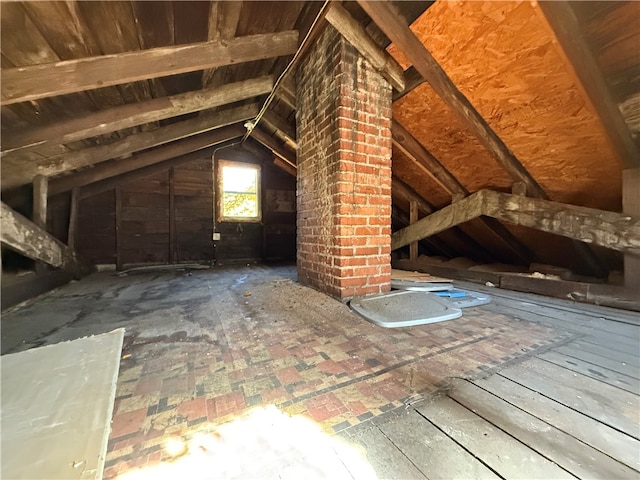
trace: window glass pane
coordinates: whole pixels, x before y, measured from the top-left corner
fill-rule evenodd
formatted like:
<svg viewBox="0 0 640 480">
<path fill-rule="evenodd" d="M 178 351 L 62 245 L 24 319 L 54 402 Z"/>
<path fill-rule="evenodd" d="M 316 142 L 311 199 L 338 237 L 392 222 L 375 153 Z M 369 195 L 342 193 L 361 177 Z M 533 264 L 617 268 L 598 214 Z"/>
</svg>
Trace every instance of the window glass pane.
<svg viewBox="0 0 640 480">
<path fill-rule="evenodd" d="M 241 220 L 251 219 L 254 220 L 259 220 L 260 216 L 259 181 L 259 166 L 237 163 L 221 160 L 220 168 L 221 180 L 221 187 L 219 204 L 221 219 L 232 220 L 236 219 Z"/>
<path fill-rule="evenodd" d="M 258 212 L 257 195 L 254 193 L 231 193 L 225 192 L 223 199 L 223 215 L 226 217 L 254 217 L 258 216 Z"/>
<path fill-rule="evenodd" d="M 254 168 L 239 167 L 231 166 L 225 166 L 223 169 L 223 188 L 224 192 L 251 192 L 255 193 L 257 190 L 257 170 Z"/>
</svg>

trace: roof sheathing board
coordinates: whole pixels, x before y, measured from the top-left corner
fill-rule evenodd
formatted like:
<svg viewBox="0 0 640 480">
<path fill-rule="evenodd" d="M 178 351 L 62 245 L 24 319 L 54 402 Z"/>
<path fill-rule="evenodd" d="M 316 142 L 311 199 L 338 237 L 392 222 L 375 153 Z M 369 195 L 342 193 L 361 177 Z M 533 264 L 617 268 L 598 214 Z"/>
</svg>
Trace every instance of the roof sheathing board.
<svg viewBox="0 0 640 480">
<path fill-rule="evenodd" d="M 458 87 L 551 197 L 555 201 L 619 211 L 621 169 L 595 116 L 579 93 L 567 66 L 559 55 L 550 33 L 530 3 L 500 2 L 436 2 L 411 27 Z M 472 192 L 482 188 L 506 189 L 513 181 L 426 83 L 394 104 L 393 115 Z M 388 50 L 406 69 L 408 62 L 393 44 Z"/>
</svg>

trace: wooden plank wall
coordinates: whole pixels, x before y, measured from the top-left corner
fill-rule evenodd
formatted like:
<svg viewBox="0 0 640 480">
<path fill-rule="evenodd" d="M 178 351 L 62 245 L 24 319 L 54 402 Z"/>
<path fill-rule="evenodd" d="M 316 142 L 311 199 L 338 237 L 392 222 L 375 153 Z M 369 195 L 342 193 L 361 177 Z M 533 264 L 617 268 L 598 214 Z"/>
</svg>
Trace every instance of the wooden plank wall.
<svg viewBox="0 0 640 480">
<path fill-rule="evenodd" d="M 295 259 L 295 213 L 270 212 L 263 207 L 263 224 L 220 222 L 215 230 L 221 233 L 222 240 L 214 243 L 212 238 L 214 225 L 212 160 L 207 158 L 174 167 L 173 183 L 175 230 L 174 236 L 173 261 L 182 262 L 198 261 L 227 263 L 233 261 L 258 260 L 264 258 Z M 121 262 L 125 265 L 148 263 L 170 263 L 171 257 L 170 172 L 166 171 L 159 174 L 120 186 L 122 206 L 121 210 L 119 243 Z M 111 191 L 81 200 L 79 214 L 78 252 L 96 263 L 116 264 L 115 193 Z M 295 203 L 295 179 L 273 166 L 265 165 L 263 169 L 263 194 L 272 189 L 290 191 Z"/>
</svg>

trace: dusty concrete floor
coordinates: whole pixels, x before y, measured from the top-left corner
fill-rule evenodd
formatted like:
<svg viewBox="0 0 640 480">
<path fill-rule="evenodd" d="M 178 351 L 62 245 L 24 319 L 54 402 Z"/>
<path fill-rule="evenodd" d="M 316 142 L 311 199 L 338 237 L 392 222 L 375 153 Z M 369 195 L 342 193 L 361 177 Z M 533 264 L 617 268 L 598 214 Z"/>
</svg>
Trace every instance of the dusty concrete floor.
<svg viewBox="0 0 640 480">
<path fill-rule="evenodd" d="M 288 418 L 305 418 L 326 434 L 354 435 L 372 423 L 403 411 L 406 406 L 447 385 L 448 378 L 476 376 L 495 370 L 523 355 L 565 339 L 566 333 L 479 308 L 466 309 L 462 318 L 448 322 L 401 329 L 384 329 L 365 322 L 344 304 L 296 283 L 295 266 L 263 267 L 219 267 L 188 272 L 148 272 L 119 277 L 111 273 L 99 273 L 45 295 L 2 314 L 2 353 L 11 352 L 125 327 L 126 331 L 104 478 L 130 475 L 162 464 L 175 467 L 174 456 L 165 447 L 168 438 L 191 439 L 203 431 L 219 439 L 220 432 L 250 412 L 275 410 Z M 236 472 L 232 468 L 225 476 L 246 478 L 248 470 Z M 295 458 L 310 457 L 296 450 L 289 465 L 296 465 Z M 287 449 L 300 447 L 289 438 Z M 268 477 L 267 471 L 261 471 L 260 478 Z M 301 473 L 293 468 L 291 478 Z M 269 420 L 272 427 L 281 420 Z M 199 451 L 209 451 L 200 444 Z"/>
</svg>

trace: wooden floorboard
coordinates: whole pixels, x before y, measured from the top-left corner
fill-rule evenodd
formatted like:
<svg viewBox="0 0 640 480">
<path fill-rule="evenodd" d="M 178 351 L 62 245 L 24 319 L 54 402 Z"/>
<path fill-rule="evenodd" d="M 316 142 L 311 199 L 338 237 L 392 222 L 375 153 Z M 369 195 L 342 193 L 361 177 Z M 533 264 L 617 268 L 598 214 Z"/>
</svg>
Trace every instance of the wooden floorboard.
<svg viewBox="0 0 640 480">
<path fill-rule="evenodd" d="M 503 477 L 513 479 L 529 479 L 536 478 L 547 479 L 574 478 L 571 474 L 522 443 L 450 398 L 442 397 L 435 400 L 428 400 L 416 406 L 417 411 L 476 457 L 481 459 L 493 470 Z"/>
<path fill-rule="evenodd" d="M 554 350 L 563 354 L 584 360 L 634 378 L 640 379 L 640 358 L 636 356 L 601 346 L 590 342 L 586 338 L 555 348 Z"/>
<path fill-rule="evenodd" d="M 583 443 L 577 439 L 500 398 L 467 381 L 461 380 L 452 384 L 453 390 L 448 394 L 452 399 L 518 440 L 579 478 L 605 478 L 636 479 L 639 473 L 605 454 Z"/>
<path fill-rule="evenodd" d="M 640 340 L 633 336 L 628 336 L 612 334 L 605 331 L 592 329 L 594 328 L 585 327 L 577 323 L 573 324 L 569 321 L 557 319 L 552 317 L 539 314 L 532 309 L 528 311 L 524 310 L 506 308 L 496 304 L 490 304 L 482 307 L 491 312 L 510 315 L 516 318 L 562 329 L 568 331 L 572 331 L 586 336 L 584 338 L 591 338 L 590 342 L 596 342 L 608 348 L 616 349 L 632 355 L 637 355 Z"/>
<path fill-rule="evenodd" d="M 406 414 L 402 415 L 391 421 L 380 425 L 381 430 L 411 461 L 422 472 L 429 478 L 436 479 L 455 478 L 492 479 L 500 478 L 448 436 L 422 417 L 415 410 L 408 410 Z M 394 476 L 390 478 L 402 478 Z"/>
<path fill-rule="evenodd" d="M 381 432 L 376 425 L 370 429 L 348 438 L 349 442 L 359 445 L 366 453 L 367 460 L 375 471 L 378 478 L 400 478 L 410 480 L 423 480 L 427 478 L 395 444 Z M 347 463 L 347 467 L 353 472 L 353 470 Z"/>
<path fill-rule="evenodd" d="M 493 375 L 484 379 L 473 380 L 474 384 L 495 395 L 506 400 L 511 404 L 585 443 L 611 457 L 640 472 L 640 441 L 635 439 L 585 415 L 517 383 L 499 375 Z"/>
<path fill-rule="evenodd" d="M 640 413 L 640 401 L 639 397 L 623 390 L 609 385 L 542 360 L 534 358 L 503 370 L 499 374 L 530 389 L 542 394 L 588 416 L 608 425 L 637 439 L 640 437 L 639 417 Z"/>
<path fill-rule="evenodd" d="M 463 288 L 487 293 L 494 298 L 502 298 L 510 300 L 514 302 L 527 302 L 550 307 L 560 311 L 575 312 L 581 315 L 588 315 L 597 318 L 605 318 L 610 320 L 624 322 L 640 326 L 640 316 L 638 313 L 620 309 L 566 300 L 539 295 L 496 288 L 492 288 L 468 282 L 455 282 Z"/>
<path fill-rule="evenodd" d="M 571 357 L 557 351 L 549 351 L 536 356 L 549 362 L 587 376 L 607 384 L 620 388 L 636 395 L 640 394 L 640 381 L 634 378 L 574 357 Z"/>
<path fill-rule="evenodd" d="M 562 326 L 570 327 L 575 330 L 589 334 L 603 332 L 613 335 L 635 338 L 640 336 L 640 327 L 629 323 L 613 321 L 602 317 L 598 318 L 588 317 L 584 317 L 577 313 L 557 310 L 527 302 L 514 302 L 507 299 L 495 298 L 489 306 L 496 308 L 502 309 L 503 313 L 507 312 L 517 315 L 522 313 L 529 314 L 534 314 L 542 320 Z"/>
</svg>

